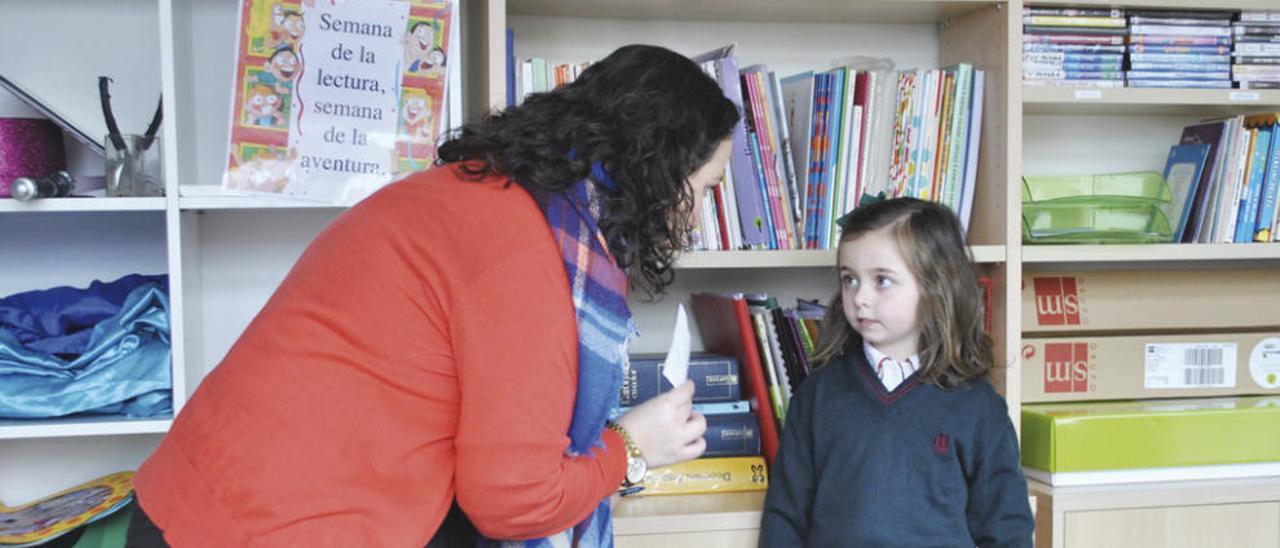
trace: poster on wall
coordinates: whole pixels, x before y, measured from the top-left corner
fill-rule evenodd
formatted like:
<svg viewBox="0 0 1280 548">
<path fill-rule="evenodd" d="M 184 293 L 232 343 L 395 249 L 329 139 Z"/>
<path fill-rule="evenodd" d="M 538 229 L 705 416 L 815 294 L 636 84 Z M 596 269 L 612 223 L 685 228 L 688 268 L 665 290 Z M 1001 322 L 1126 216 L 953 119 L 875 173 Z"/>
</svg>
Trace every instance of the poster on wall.
<svg viewBox="0 0 1280 548">
<path fill-rule="evenodd" d="M 428 168 L 435 159 L 437 139 L 448 126 L 449 110 L 446 106 L 456 50 L 456 0 L 241 0 L 234 87 L 232 95 L 230 143 L 222 186 L 224 193 L 283 196 L 334 203 L 353 203 L 403 175 Z"/>
</svg>

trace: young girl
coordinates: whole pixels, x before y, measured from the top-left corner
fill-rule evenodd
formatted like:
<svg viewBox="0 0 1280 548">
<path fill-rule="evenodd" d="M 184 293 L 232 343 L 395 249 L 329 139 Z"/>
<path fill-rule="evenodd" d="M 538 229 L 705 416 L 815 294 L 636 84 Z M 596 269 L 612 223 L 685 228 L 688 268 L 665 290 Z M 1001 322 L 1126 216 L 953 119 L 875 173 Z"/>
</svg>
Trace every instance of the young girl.
<svg viewBox="0 0 1280 548">
<path fill-rule="evenodd" d="M 800 387 L 790 403 L 764 509 L 760 546 L 1031 546 L 1034 526 L 1019 461 L 1018 442 L 1002 398 L 983 377 L 992 365 L 991 342 L 983 332 L 982 294 L 965 250 L 957 218 L 944 206 L 909 198 L 881 201 L 858 209 L 843 219 L 838 258 L 840 289 L 829 308 L 815 361 L 824 365 Z"/>
</svg>

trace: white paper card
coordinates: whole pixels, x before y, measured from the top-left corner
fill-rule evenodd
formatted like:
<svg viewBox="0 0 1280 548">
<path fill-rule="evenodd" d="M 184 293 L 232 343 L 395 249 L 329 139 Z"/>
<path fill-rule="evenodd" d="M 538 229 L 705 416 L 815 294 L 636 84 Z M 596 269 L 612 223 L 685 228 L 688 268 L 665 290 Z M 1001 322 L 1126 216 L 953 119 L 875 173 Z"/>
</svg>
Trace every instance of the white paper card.
<svg viewBox="0 0 1280 548">
<path fill-rule="evenodd" d="M 686 312 L 684 306 L 679 304 L 677 311 L 671 346 L 666 356 L 663 366 L 663 374 L 673 387 L 679 386 L 687 380 L 688 368 L 690 353 L 690 336 Z"/>
<path fill-rule="evenodd" d="M 1163 344 L 1146 344 L 1144 389 L 1213 388 L 1232 388 L 1236 386 L 1237 345 L 1233 343 L 1165 343 Z"/>
</svg>

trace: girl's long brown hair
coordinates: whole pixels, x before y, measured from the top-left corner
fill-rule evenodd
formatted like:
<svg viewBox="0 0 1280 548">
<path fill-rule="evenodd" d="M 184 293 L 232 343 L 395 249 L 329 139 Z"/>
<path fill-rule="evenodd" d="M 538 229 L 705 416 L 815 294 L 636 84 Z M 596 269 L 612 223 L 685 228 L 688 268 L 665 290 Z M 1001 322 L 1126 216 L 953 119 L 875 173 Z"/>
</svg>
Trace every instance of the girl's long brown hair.
<svg viewBox="0 0 1280 548">
<path fill-rule="evenodd" d="M 992 342 L 983 329 L 983 298 L 976 271 L 964 244 L 959 221 L 951 210 L 942 205 L 911 198 L 898 198 L 873 203 L 858 208 L 841 220 L 841 243 L 853 240 L 868 233 L 888 228 L 921 288 L 919 316 L 921 324 L 919 351 L 921 367 L 917 373 L 921 380 L 947 389 L 986 375 L 993 365 Z M 862 340 L 844 315 L 840 291 L 836 291 L 828 307 L 814 359 L 820 366 L 848 352 L 861 351 Z"/>
</svg>

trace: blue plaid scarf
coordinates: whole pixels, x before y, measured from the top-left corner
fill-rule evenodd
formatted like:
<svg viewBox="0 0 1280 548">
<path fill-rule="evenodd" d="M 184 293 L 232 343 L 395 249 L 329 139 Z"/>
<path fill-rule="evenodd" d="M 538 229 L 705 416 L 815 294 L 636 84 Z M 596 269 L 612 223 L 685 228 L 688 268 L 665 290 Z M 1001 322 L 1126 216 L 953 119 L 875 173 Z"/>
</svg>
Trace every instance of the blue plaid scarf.
<svg viewBox="0 0 1280 548">
<path fill-rule="evenodd" d="M 589 455 L 592 447 L 599 446 L 601 433 L 610 414 L 618 405 L 623 372 L 627 364 L 628 347 L 634 324 L 626 302 L 627 278 L 610 253 L 597 221 L 600 217 L 602 204 L 595 182 L 609 190 L 616 190 L 616 184 L 599 163 L 595 163 L 590 177 L 561 192 L 531 192 L 544 214 L 563 259 L 576 313 L 579 342 L 578 386 L 572 421 L 568 432 L 571 442 L 567 452 L 571 455 Z M 578 546 L 588 548 L 613 546 L 610 502 L 606 499 L 600 502 L 593 514 L 572 528 L 549 537 L 524 541 L 481 541 L 482 546 L 541 548 Z"/>
</svg>

